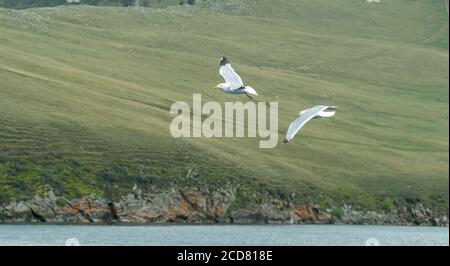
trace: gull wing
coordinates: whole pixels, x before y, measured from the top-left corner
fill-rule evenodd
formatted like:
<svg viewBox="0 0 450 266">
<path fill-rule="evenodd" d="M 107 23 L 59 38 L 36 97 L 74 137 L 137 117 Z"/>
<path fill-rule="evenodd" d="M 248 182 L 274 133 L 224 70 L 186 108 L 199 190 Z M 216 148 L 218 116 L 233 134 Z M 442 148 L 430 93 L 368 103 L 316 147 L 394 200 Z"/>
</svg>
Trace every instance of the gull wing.
<svg viewBox="0 0 450 266">
<path fill-rule="evenodd" d="M 219 72 L 222 77 L 224 78 L 225 82 L 229 84 L 232 89 L 237 89 L 243 86 L 243 83 L 240 76 L 239 76 L 231 66 L 231 65 L 228 60 L 224 57 L 221 58 Z"/>
<path fill-rule="evenodd" d="M 288 142 L 293 139 L 303 126 L 312 119 L 315 118 L 324 117 L 328 117 L 333 116 L 335 112 L 330 112 L 327 114 L 328 112 L 323 112 L 329 109 L 335 110 L 335 107 L 323 106 L 324 105 L 319 105 L 312 108 L 308 109 L 305 110 L 300 113 L 298 118 L 291 123 L 289 127 L 285 136 L 285 142 Z"/>
</svg>

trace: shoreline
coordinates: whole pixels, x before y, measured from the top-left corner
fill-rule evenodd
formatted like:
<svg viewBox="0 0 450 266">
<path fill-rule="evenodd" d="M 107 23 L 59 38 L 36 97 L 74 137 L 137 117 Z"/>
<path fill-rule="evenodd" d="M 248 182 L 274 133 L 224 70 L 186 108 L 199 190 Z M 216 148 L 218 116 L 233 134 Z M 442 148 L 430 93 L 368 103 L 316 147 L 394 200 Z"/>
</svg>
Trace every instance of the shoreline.
<svg viewBox="0 0 450 266">
<path fill-rule="evenodd" d="M 373 227 L 381 228 L 382 227 L 424 228 L 449 228 L 449 225 L 444 226 L 422 225 L 408 225 L 386 224 L 345 224 L 341 223 L 333 224 L 315 224 L 311 223 L 293 224 L 285 223 L 287 224 L 238 224 L 216 223 L 217 224 L 209 223 L 196 223 L 192 224 L 180 223 L 149 223 L 145 224 L 135 223 L 118 223 L 116 224 L 106 223 L 42 223 L 34 222 L 24 223 L 20 223 L 0 222 L 0 226 L 60 226 L 70 226 L 103 227 L 173 227 L 216 227 L 228 226 L 232 227 L 234 226 L 238 227 L 245 226 L 252 227 L 250 226 L 271 227 L 279 227 L 302 226 L 342 226 Z"/>
<path fill-rule="evenodd" d="M 326 224 L 333 225 L 374 225 L 397 226 L 426 226 L 449 227 L 449 211 L 447 206 L 427 206 L 419 202 L 401 205 L 396 201 L 381 210 L 377 210 L 329 201 L 326 206 L 313 201 L 301 202 L 297 200 L 279 198 L 275 196 L 262 196 L 255 193 L 250 196 L 245 197 L 232 186 L 227 188 L 223 187 L 215 191 L 209 190 L 204 191 L 194 187 L 173 187 L 167 190 L 151 191 L 144 191 L 136 187 L 127 193 L 113 199 L 93 194 L 83 197 L 68 200 L 63 196 L 57 196 L 51 189 L 43 195 L 35 195 L 32 199 L 24 201 L 12 201 L 0 205 L 0 224 L 34 224 L 89 225 L 242 225 L 287 225 L 291 224 L 310 225 Z"/>
</svg>

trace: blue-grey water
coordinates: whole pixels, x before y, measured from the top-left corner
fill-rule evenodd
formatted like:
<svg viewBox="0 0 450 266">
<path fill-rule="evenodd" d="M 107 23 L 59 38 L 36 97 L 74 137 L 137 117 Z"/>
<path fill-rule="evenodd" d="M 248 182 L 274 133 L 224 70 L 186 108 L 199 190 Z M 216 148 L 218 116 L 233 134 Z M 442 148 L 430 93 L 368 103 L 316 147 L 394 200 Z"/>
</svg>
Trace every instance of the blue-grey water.
<svg viewBox="0 0 450 266">
<path fill-rule="evenodd" d="M 186 245 L 190 246 L 201 245 L 271 245 L 373 245 L 449 245 L 449 229 L 440 227 L 416 227 L 382 226 L 334 225 L 212 225 L 183 225 L 131 226 L 42 225 L 0 225 L 0 245 L 66 245 L 66 240 L 71 239 L 67 243 L 73 243 L 73 239 L 81 245 Z"/>
</svg>

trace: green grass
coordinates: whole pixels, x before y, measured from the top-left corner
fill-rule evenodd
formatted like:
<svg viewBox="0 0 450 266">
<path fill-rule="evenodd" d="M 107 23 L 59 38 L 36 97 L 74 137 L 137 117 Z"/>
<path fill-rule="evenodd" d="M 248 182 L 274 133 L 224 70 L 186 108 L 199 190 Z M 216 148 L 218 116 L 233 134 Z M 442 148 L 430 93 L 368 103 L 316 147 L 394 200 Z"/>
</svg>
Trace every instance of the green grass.
<svg viewBox="0 0 450 266">
<path fill-rule="evenodd" d="M 71 2 L 71 3 L 67 0 L 0 0 L 0 7 L 8 8 L 23 9 L 37 7 L 50 7 L 64 5 L 74 6 L 81 5 L 106 6 L 135 6 L 138 1 L 132 0 L 79 0 L 79 2 Z M 139 0 L 139 6 L 144 7 L 162 8 L 173 5 L 181 5 L 180 0 Z M 186 0 L 182 3 L 188 2 Z"/>
<path fill-rule="evenodd" d="M 198 168 L 203 181 L 212 183 L 234 177 L 252 180 L 273 191 L 294 192 L 303 200 L 324 196 L 369 207 L 383 206 L 385 198 L 412 199 L 448 206 L 449 116 L 448 102 L 449 76 L 448 16 L 441 1 L 398 0 L 372 4 L 362 0 L 330 1 L 268 0 L 197 1 L 196 7 L 176 6 L 160 9 L 77 6 L 20 10 L 0 9 L 0 160 L 4 165 L 17 162 L 24 166 L 0 171 L 1 191 L 13 191 L 18 198 L 39 190 L 38 184 L 50 183 L 69 195 L 75 187 L 84 187 L 77 195 L 101 189 L 108 178 L 99 175 L 105 169 L 131 168 L 132 174 L 115 173 L 112 181 L 127 187 L 138 178 L 163 181 L 183 179 L 190 168 Z M 216 68 L 221 55 L 228 56 L 236 70 L 260 93 L 259 101 L 279 101 L 280 141 L 290 122 L 300 110 L 317 104 L 338 105 L 336 118 L 315 121 L 304 128 L 294 142 L 271 150 L 258 149 L 258 139 L 173 139 L 169 132 L 171 104 L 176 101 L 192 102 L 192 93 L 202 93 L 204 101 L 226 102 L 246 99 L 210 89 L 222 81 Z M 18 179 L 29 185 L 24 190 L 12 181 Z M 80 177 L 73 173 L 82 167 Z"/>
</svg>

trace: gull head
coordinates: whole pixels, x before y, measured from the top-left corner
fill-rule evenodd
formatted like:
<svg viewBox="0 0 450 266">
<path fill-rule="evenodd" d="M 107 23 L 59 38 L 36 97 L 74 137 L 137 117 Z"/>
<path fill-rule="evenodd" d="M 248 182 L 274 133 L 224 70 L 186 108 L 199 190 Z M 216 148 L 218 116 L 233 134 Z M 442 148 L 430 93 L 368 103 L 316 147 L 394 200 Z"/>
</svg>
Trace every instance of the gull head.
<svg viewBox="0 0 450 266">
<path fill-rule="evenodd" d="M 228 90 L 230 86 L 228 85 L 230 84 L 224 83 L 220 83 L 222 84 L 218 84 L 214 89 L 219 89 L 223 91 L 224 91 Z"/>
</svg>

